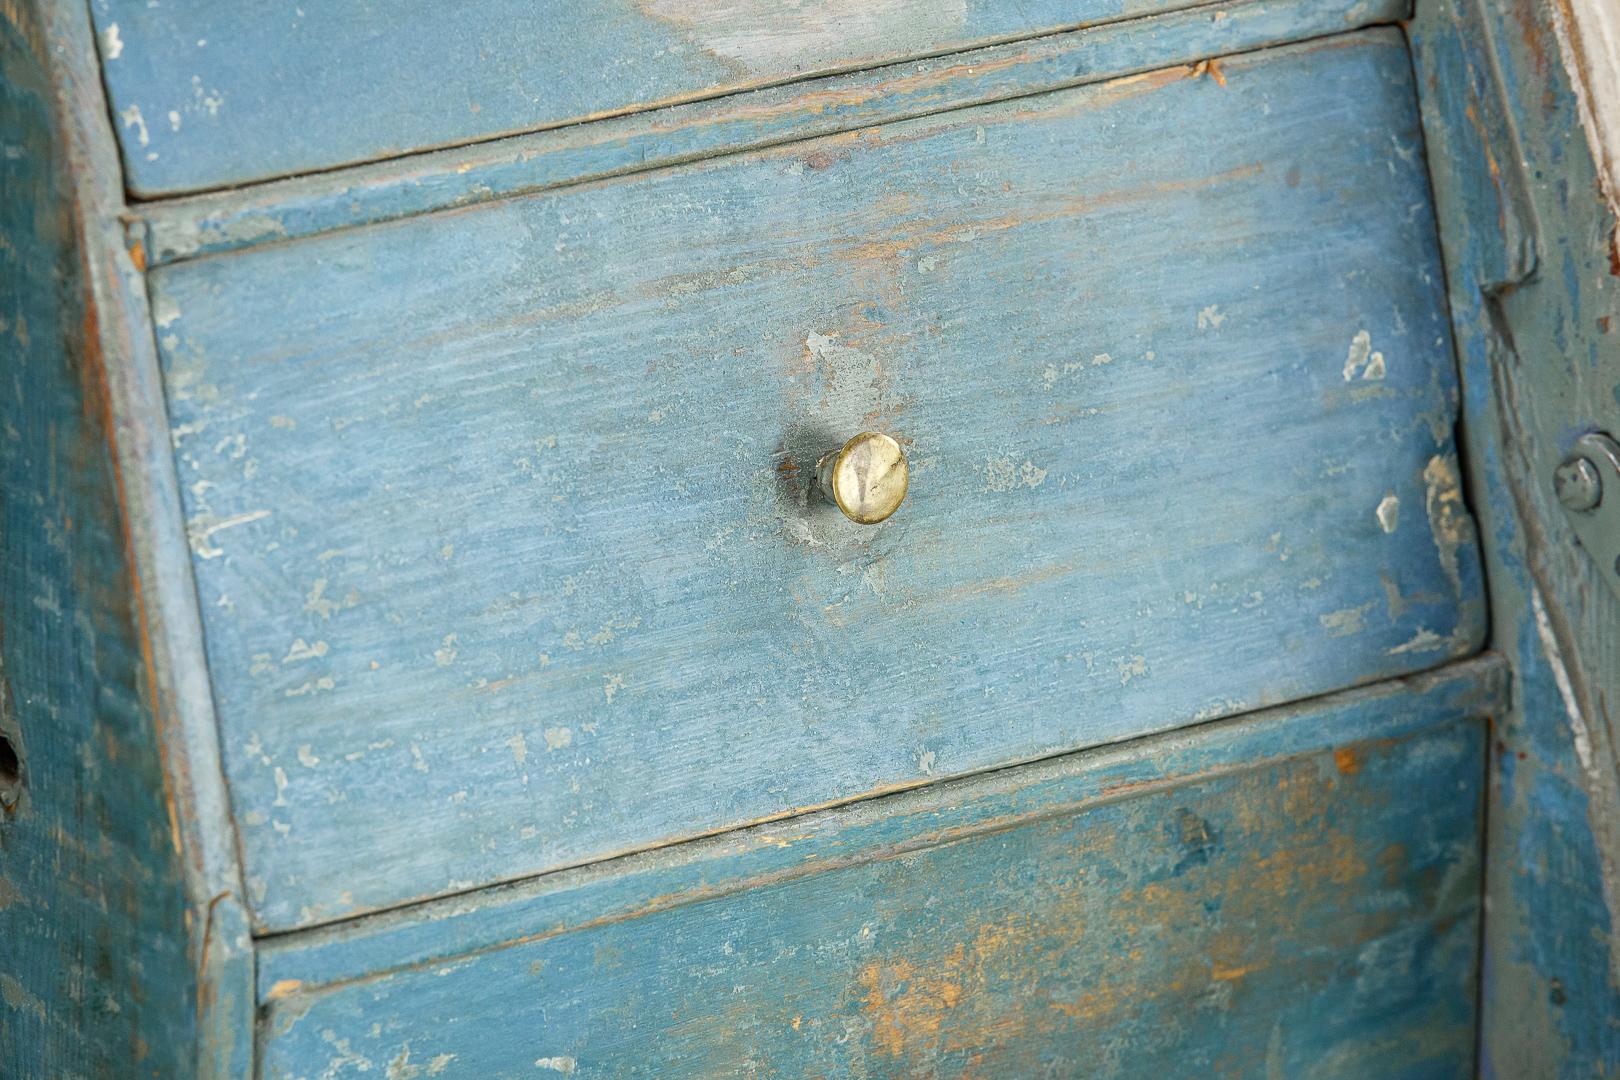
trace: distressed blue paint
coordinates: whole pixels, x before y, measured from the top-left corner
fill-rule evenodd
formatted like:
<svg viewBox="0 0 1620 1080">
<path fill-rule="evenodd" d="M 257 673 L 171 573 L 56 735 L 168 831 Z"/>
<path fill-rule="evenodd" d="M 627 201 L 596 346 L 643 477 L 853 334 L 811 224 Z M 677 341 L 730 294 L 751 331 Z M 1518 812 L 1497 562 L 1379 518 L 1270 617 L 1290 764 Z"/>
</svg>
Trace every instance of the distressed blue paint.
<svg viewBox="0 0 1620 1080">
<path fill-rule="evenodd" d="M 977 830 L 1078 810 L 1121 794 L 1185 786 L 1207 775 L 1320 754 L 1341 745 L 1405 740 L 1440 723 L 1498 715 L 1509 704 L 1507 667 L 1502 658 L 1489 654 L 1428 673 L 1174 732 L 928 786 L 588 866 L 361 920 L 266 940 L 258 991 L 267 1000 L 299 994 L 414 968 L 432 969 L 459 955 L 487 951 L 539 932 L 557 932 L 666 905 L 668 898 L 720 895 L 738 882 L 783 880 L 844 860 L 854 851 L 878 852 L 941 844 Z"/>
<path fill-rule="evenodd" d="M 393 219 L 446 207 L 460 206 L 742 150 L 1112 78 L 1395 20 L 1408 10 L 1405 0 L 1260 0 L 1131 20 L 935 58 L 645 113 L 249 188 L 141 206 L 138 234 L 151 264 Z"/>
<path fill-rule="evenodd" d="M 269 1080 L 396 1071 L 466 1077 L 738 1075 L 1471 1076 L 1485 726 L 1472 720 L 1500 704 L 1502 665 L 1493 658 L 1426 679 L 914 792 L 715 838 L 427 911 L 274 942 L 266 954 L 265 1077 Z"/>
<path fill-rule="evenodd" d="M 1616 222 L 1602 205 L 1545 5 L 1515 2 L 1439 0 L 1419 7 L 1413 36 L 1462 367 L 1473 492 L 1478 492 L 1491 584 L 1493 634 L 1515 668 L 1516 697 L 1499 722 L 1492 784 L 1481 1026 L 1481 1073 L 1493 1080 L 1614 1075 L 1620 1068 L 1620 993 L 1612 934 L 1620 845 L 1620 791 L 1616 790 L 1614 701 L 1620 700 L 1620 609 L 1564 521 L 1549 480 L 1573 430 L 1620 430 L 1619 385 L 1620 298 L 1606 248 Z"/>
<path fill-rule="evenodd" d="M 122 519 L 97 310 L 77 226 L 70 125 L 62 115 L 63 90 L 48 21 L 28 3 L 0 6 L 0 447 L 0 728 L 21 756 L 22 799 L 0 813 L 0 1075 L 17 1080 L 104 1076 L 173 1078 L 194 1075 L 197 1007 L 189 957 L 182 867 L 176 850 Z"/>
<path fill-rule="evenodd" d="M 1454 386 L 1406 54 L 1397 35 L 1378 33 L 1227 60 L 1222 83 L 1182 69 L 598 185 L 161 268 L 151 277 L 228 771 L 261 925 L 284 930 L 883 789 L 1139 734 L 1422 668 L 1477 648 L 1483 615 L 1472 534 L 1449 463 Z M 889 524 L 863 531 L 804 498 L 814 455 L 874 425 L 908 439 L 915 468 L 911 501 Z M 1362 331 L 1387 367 L 1381 381 L 1343 372 Z M 1386 534 L 1375 511 L 1388 495 L 1401 505 Z"/>
<path fill-rule="evenodd" d="M 428 0 L 397 0 L 384 8 L 323 4 L 219 4 L 203 0 L 97 0 L 92 4 L 131 189 L 143 197 L 243 183 L 509 134 L 841 70 L 870 66 L 1187 6 L 1189 0 L 1030 0 L 1013 6 L 993 0 L 929 0 L 919 3 L 830 0 L 802 6 L 759 0 L 719 5 L 672 0 L 600 0 L 536 5 L 525 0 L 487 0 L 477 5 L 446 5 Z"/>
</svg>

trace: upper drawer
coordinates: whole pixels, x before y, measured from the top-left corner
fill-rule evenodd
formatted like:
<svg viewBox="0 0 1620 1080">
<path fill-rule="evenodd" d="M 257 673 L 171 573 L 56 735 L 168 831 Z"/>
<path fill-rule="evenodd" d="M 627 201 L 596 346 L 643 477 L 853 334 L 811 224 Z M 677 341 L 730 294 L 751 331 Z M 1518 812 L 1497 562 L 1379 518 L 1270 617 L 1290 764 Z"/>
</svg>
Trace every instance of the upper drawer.
<svg viewBox="0 0 1620 1080">
<path fill-rule="evenodd" d="M 1221 82 L 1179 69 L 694 166 L 162 267 L 150 278 L 227 766 L 258 916 L 271 928 L 319 921 L 896 786 L 1142 733 L 1425 667 L 1475 648 L 1483 627 L 1475 548 L 1452 457 L 1454 376 L 1407 55 L 1392 31 L 1229 59 Z M 860 528 L 805 496 L 815 456 L 870 426 L 908 440 L 914 467 L 909 502 L 883 526 Z"/>
<path fill-rule="evenodd" d="M 1188 0 L 817 0 L 802 4 L 770 0 L 575 0 L 571 2 L 399 0 L 384 5 L 219 3 L 212 0 L 99 0 L 91 5 L 131 190 L 145 197 L 243 183 L 660 105 L 822 73 L 948 51 L 1111 19 L 1191 6 Z"/>
</svg>

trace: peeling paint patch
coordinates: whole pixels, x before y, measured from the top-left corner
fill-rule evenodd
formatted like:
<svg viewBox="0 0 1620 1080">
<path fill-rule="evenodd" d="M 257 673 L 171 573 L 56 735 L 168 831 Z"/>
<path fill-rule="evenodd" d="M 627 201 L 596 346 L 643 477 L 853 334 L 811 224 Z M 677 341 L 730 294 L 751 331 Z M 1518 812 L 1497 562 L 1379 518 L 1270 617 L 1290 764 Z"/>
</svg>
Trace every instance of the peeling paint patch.
<svg viewBox="0 0 1620 1080">
<path fill-rule="evenodd" d="M 266 995 L 267 1000 L 276 1000 L 287 997 L 297 992 L 303 985 L 301 980 L 293 979 L 281 979 L 271 986 Z"/>
<path fill-rule="evenodd" d="M 548 751 L 554 751 L 568 747 L 573 742 L 573 733 L 571 729 L 566 727 L 548 727 L 543 730 L 542 734 Z"/>
<path fill-rule="evenodd" d="M 304 696 L 323 691 L 332 691 L 335 687 L 334 677 L 324 676 L 313 680 L 309 680 L 297 687 L 285 691 L 285 696 L 289 698 Z"/>
<path fill-rule="evenodd" d="M 150 144 L 149 133 L 140 109 L 138 105 L 133 104 L 118 113 L 125 129 L 133 128 L 136 130 L 138 143 L 142 148 Z"/>
<path fill-rule="evenodd" d="M 1118 668 L 1121 686 L 1127 685 L 1135 678 L 1146 676 L 1148 670 L 1145 656 L 1139 654 L 1118 662 Z"/>
<path fill-rule="evenodd" d="M 1330 637 L 1346 637 L 1362 632 L 1365 628 L 1365 618 L 1375 605 L 1376 600 L 1359 606 L 1342 609 L 1319 616 L 1319 622 L 1329 633 Z"/>
<path fill-rule="evenodd" d="M 1363 380 L 1382 380 L 1386 373 L 1385 359 L 1382 353 L 1371 349 L 1370 333 L 1364 329 L 1357 332 L 1353 337 L 1343 369 L 1343 377 L 1346 382 L 1351 381 L 1359 375 Z"/>
<path fill-rule="evenodd" d="M 1003 493 L 1015 491 L 1022 487 L 1033 489 L 1040 486 L 1046 478 L 1048 471 L 1026 460 L 1020 465 L 1011 457 L 987 458 L 983 471 L 985 479 L 985 491 L 991 493 Z"/>
<path fill-rule="evenodd" d="M 1427 628 L 1420 628 L 1411 639 L 1400 645 L 1387 650 L 1388 655 L 1402 655 L 1412 653 L 1425 653 L 1441 650 L 1447 646 L 1447 639 Z"/>
<path fill-rule="evenodd" d="M 47 1016 L 43 1001 L 32 993 L 15 978 L 8 974 L 0 973 L 0 1000 L 13 1009 L 21 1011 L 26 1010 L 35 1014 L 42 1023 Z"/>
<path fill-rule="evenodd" d="M 111 23 L 103 33 L 103 47 L 105 59 L 109 61 L 116 60 L 121 56 L 124 46 L 121 38 L 119 24 Z"/>
<path fill-rule="evenodd" d="M 577 1066 L 576 1059 L 570 1056 L 539 1057 L 534 1063 L 537 1068 L 547 1069 L 564 1074 L 573 1074 Z"/>
<path fill-rule="evenodd" d="M 1226 315 L 1219 312 L 1218 305 L 1212 304 L 1198 312 L 1197 325 L 1198 330 L 1218 329 L 1227 319 Z"/>
<path fill-rule="evenodd" d="M 212 543 L 213 537 L 220 532 L 270 517 L 270 510 L 257 510 L 222 519 L 215 518 L 211 515 L 198 515 L 187 521 L 187 533 L 190 546 L 199 559 L 215 559 L 224 554 L 223 550 Z"/>
<path fill-rule="evenodd" d="M 298 638 L 292 643 L 286 655 L 281 662 L 287 664 L 327 656 L 329 646 L 325 640 L 318 640 L 312 645 L 308 644 L 303 638 Z"/>
<path fill-rule="evenodd" d="M 524 734 L 520 731 L 507 740 L 506 744 L 511 752 L 515 765 L 521 768 L 525 765 L 528 754 L 528 748 Z"/>
<path fill-rule="evenodd" d="M 1387 534 L 1393 534 L 1398 526 L 1399 508 L 1399 499 L 1393 492 L 1385 494 L 1375 510 L 1375 515 L 1383 532 Z"/>
<path fill-rule="evenodd" d="M 1437 455 L 1431 458 L 1423 473 L 1426 488 L 1425 505 L 1433 540 L 1443 569 L 1459 596 L 1462 590 L 1459 559 L 1459 550 L 1473 541 L 1473 525 L 1464 505 L 1456 462 L 1450 455 Z"/>
</svg>

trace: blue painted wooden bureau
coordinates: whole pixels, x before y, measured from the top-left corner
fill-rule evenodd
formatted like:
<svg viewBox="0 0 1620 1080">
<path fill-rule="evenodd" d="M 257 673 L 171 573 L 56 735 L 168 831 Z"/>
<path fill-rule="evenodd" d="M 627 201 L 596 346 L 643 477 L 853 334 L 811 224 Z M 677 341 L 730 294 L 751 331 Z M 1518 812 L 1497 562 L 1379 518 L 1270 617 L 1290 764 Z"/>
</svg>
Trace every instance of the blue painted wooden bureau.
<svg viewBox="0 0 1620 1080">
<path fill-rule="evenodd" d="M 1331 1077 L 1596 1076 L 1620 1070 L 1620 991 L 1608 933 L 1620 892 L 1620 785 L 1608 716 L 1620 690 L 1619 502 L 1620 360 L 1620 249 L 1568 59 L 1573 17 L 1516 0 L 953 0 L 231 5 L 189 0 L 0 0 L 0 1075 L 7 1077 Z"/>
</svg>

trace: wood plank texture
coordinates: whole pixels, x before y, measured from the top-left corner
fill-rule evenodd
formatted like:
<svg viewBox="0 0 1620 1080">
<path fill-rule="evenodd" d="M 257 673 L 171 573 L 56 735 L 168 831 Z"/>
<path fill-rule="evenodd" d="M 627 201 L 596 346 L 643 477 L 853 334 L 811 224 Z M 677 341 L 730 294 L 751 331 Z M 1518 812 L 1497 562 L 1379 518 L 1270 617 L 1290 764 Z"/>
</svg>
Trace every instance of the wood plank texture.
<svg viewBox="0 0 1620 1080">
<path fill-rule="evenodd" d="M 1379 32 L 1229 60 L 1219 80 L 1182 69 L 614 182 L 159 268 L 151 281 L 228 770 L 259 920 L 269 930 L 311 924 L 883 789 L 1140 734 L 1422 668 L 1478 648 L 1483 617 L 1474 540 L 1452 463 L 1453 375 L 1406 52 L 1398 34 Z M 914 495 L 890 523 L 862 530 L 805 497 L 814 456 L 865 426 L 891 430 L 911 447 Z"/>
<path fill-rule="evenodd" d="M 238 189 L 141 205 L 131 232 L 150 265 L 480 202 L 796 140 L 1088 83 L 1359 28 L 1404 17 L 1407 0 L 1252 0 L 1216 7 L 1200 7 L 816 80 L 395 160 Z"/>
<path fill-rule="evenodd" d="M 475 5 L 447 5 L 429 0 L 398 0 L 384 7 L 288 3 L 223 5 L 203 0 L 99 0 L 91 6 L 99 28 L 106 81 L 121 127 L 127 182 L 142 197 L 262 180 L 792 80 L 1188 6 L 1188 0 L 921 0 L 819 0 L 804 4 L 741 0 L 720 4 L 674 0 L 592 0 L 570 3 L 487 0 Z"/>
<path fill-rule="evenodd" d="M 1172 1076 L 1457 1077 L 1471 1076 L 1485 730 L 1477 719 L 1502 705 L 1505 666 L 1491 658 L 1311 704 L 905 793 L 569 873 L 455 903 L 268 942 L 261 977 L 268 1001 L 262 1037 L 267 1080 L 381 1073 L 491 1077 L 572 1074 L 582 1076 Z"/>
<path fill-rule="evenodd" d="M 78 213 L 76 185 L 85 183 L 65 101 L 77 101 L 54 56 L 63 44 L 34 3 L 0 4 L 0 432 L 0 733 L 6 752 L 0 754 L 0 1075 L 12 1080 L 110 1076 L 163 1079 L 196 1076 L 199 1008 L 190 953 L 186 882 L 162 753 L 120 499 L 114 428 L 98 302 Z"/>
</svg>

